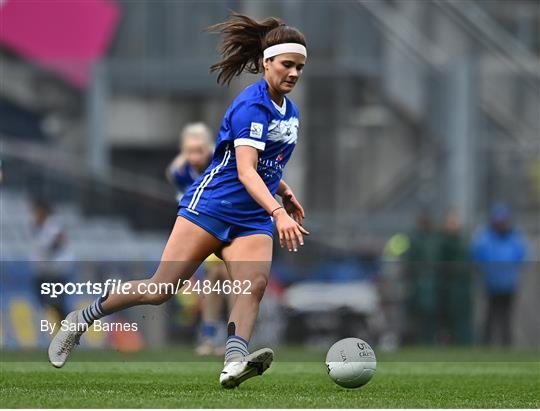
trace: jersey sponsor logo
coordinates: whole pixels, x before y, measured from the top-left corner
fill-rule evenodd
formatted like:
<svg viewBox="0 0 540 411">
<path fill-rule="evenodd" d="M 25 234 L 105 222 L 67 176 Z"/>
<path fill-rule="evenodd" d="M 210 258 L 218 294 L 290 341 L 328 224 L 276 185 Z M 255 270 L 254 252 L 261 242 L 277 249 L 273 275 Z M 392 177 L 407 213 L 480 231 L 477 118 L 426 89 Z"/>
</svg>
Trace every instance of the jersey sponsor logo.
<svg viewBox="0 0 540 411">
<path fill-rule="evenodd" d="M 252 122 L 250 128 L 250 137 L 255 138 L 261 139 L 262 138 L 263 130 L 263 125 L 262 123 Z"/>
<path fill-rule="evenodd" d="M 281 178 L 283 171 L 285 165 L 281 162 L 284 158 L 277 160 L 265 159 L 259 158 L 258 163 L 257 170 L 259 174 L 265 178 L 273 178 L 277 176 Z"/>
</svg>

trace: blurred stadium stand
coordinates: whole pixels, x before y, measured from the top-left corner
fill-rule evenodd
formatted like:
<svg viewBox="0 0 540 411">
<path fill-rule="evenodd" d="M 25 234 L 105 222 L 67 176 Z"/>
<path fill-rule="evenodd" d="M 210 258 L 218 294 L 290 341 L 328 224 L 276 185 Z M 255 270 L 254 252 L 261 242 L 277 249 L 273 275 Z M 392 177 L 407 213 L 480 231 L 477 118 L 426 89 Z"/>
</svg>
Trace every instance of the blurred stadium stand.
<svg viewBox="0 0 540 411">
<path fill-rule="evenodd" d="M 162 232 L 154 233 L 137 232 L 130 227 L 128 222 L 118 217 L 86 217 L 82 215 L 80 209 L 70 203 L 66 203 L 55 208 L 55 213 L 59 218 L 68 238 L 70 250 L 76 260 L 126 260 L 155 260 L 162 252 L 166 239 Z M 2 212 L 4 216 L 0 224 L 2 232 L 2 255 L 3 259 L 23 260 L 29 258 L 29 245 L 32 239 L 29 230 L 31 212 L 29 199 L 17 191 L 3 188 L 0 192 L 2 199 Z"/>
</svg>

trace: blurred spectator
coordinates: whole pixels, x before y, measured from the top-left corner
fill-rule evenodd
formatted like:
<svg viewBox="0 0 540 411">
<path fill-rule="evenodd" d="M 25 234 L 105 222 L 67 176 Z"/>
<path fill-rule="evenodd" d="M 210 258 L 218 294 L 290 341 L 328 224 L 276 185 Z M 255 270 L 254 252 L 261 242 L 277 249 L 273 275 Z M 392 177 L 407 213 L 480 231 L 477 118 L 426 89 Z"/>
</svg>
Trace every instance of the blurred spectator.
<svg viewBox="0 0 540 411">
<path fill-rule="evenodd" d="M 438 295 L 437 277 L 436 272 L 439 253 L 438 242 L 438 235 L 433 229 L 432 219 L 428 212 L 422 211 L 417 217 L 415 230 L 409 236 L 409 248 L 405 256 L 405 272 L 408 292 L 406 301 L 408 325 L 405 338 L 411 343 L 433 344 L 435 340 L 437 329 Z"/>
<path fill-rule="evenodd" d="M 54 283 L 65 283 L 70 272 L 70 262 L 72 257 L 68 249 L 66 236 L 62 226 L 58 220 L 54 215 L 51 207 L 48 202 L 40 198 L 35 198 L 32 202 L 32 259 L 36 269 L 37 274 L 36 283 L 36 290 L 38 299 L 43 306 L 52 308 L 60 318 L 64 318 L 69 311 L 66 306 L 66 300 L 65 296 L 61 295 L 56 298 L 51 298 L 47 295 L 41 295 L 41 284 L 45 282 Z"/>
<path fill-rule="evenodd" d="M 512 224 L 509 207 L 502 203 L 498 203 L 492 208 L 488 225 L 478 230 L 473 240 L 472 249 L 472 256 L 483 276 L 483 282 L 487 296 L 487 309 L 485 325 L 485 343 L 493 344 L 501 343 L 506 346 L 511 345 L 511 318 L 514 299 L 519 283 L 519 277 L 526 254 L 526 239 Z"/>
<path fill-rule="evenodd" d="M 405 331 L 406 321 L 406 314 L 403 309 L 405 296 L 404 271 L 405 269 L 404 264 L 410 245 L 410 240 L 408 234 L 398 232 L 393 234 L 384 246 L 383 255 L 382 275 L 379 280 L 379 290 L 381 297 L 381 309 L 385 318 L 386 329 L 382 331 L 379 343 L 380 348 L 386 351 L 391 351 L 395 349 L 399 346 Z"/>
<path fill-rule="evenodd" d="M 461 232 L 461 222 L 459 216 L 454 210 L 446 214 L 444 227 L 440 237 L 439 250 L 439 268 L 440 281 L 439 286 L 440 316 L 439 320 L 442 340 L 447 343 L 464 345 L 472 343 L 472 319 L 471 294 L 472 284 L 468 261 L 468 246 Z"/>
</svg>

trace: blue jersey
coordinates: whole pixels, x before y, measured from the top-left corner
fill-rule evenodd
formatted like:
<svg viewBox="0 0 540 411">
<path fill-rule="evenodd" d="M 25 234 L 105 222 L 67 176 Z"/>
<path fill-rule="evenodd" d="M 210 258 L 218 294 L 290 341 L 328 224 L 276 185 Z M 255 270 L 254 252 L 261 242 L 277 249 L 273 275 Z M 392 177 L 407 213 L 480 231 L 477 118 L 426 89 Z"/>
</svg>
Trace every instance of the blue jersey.
<svg viewBox="0 0 540 411">
<path fill-rule="evenodd" d="M 188 187 L 190 187 L 199 176 L 198 172 L 189 164 L 186 161 L 181 167 L 173 169 L 171 173 L 171 176 L 179 193 L 184 193 Z"/>
<path fill-rule="evenodd" d="M 257 171 L 272 195 L 275 195 L 282 177 L 284 167 L 290 158 L 296 144 L 299 124 L 299 116 L 298 109 L 290 99 L 284 96 L 284 106 L 280 108 L 270 99 L 266 81 L 263 79 L 245 89 L 234 101 L 225 114 L 219 133 L 212 163 L 187 191 L 181 201 L 180 206 L 195 214 L 206 214 L 232 224 L 250 227 L 268 226 L 271 221 L 267 212 L 252 198 L 238 178 L 235 150 L 238 145 L 248 145 L 257 149 L 259 153 Z"/>
</svg>

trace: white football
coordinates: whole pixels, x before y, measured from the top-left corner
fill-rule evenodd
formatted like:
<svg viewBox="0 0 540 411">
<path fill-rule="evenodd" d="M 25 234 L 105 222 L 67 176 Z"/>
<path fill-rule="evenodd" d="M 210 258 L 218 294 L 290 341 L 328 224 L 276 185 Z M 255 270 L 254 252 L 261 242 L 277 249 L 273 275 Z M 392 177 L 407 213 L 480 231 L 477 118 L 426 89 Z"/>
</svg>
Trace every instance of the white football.
<svg viewBox="0 0 540 411">
<path fill-rule="evenodd" d="M 363 340 L 356 338 L 347 338 L 339 341 L 332 345 L 329 350 L 326 357 L 326 364 L 329 377 L 337 384 L 346 388 L 357 388 L 363 386 L 372 378 L 375 373 L 377 364 L 375 354 L 371 347 Z"/>
</svg>

